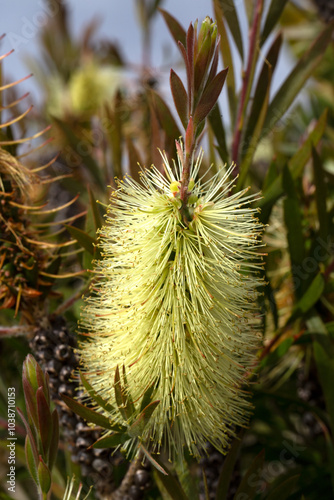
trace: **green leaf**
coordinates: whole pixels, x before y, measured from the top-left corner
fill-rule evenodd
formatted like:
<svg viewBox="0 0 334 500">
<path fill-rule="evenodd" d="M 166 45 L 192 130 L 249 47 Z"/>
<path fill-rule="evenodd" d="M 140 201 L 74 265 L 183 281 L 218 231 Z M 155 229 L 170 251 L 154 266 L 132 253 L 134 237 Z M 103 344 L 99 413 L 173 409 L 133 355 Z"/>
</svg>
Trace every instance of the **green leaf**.
<svg viewBox="0 0 334 500">
<path fill-rule="evenodd" d="M 270 163 L 264 180 L 262 190 L 266 192 L 276 179 L 278 175 L 277 166 L 276 161 L 271 161 L 271 163 Z"/>
<path fill-rule="evenodd" d="M 145 392 L 142 399 L 140 408 L 140 412 L 142 412 L 145 408 L 147 406 L 150 404 L 155 387 L 155 383 L 152 383 Z"/>
<path fill-rule="evenodd" d="M 318 216 L 319 224 L 319 236 L 326 240 L 328 236 L 329 232 L 329 223 L 326 203 L 327 199 L 327 188 L 325 180 L 325 173 L 323 168 L 322 161 L 315 148 L 312 147 L 313 169 L 314 176 L 314 180 L 316 188 L 315 196 Z"/>
<path fill-rule="evenodd" d="M 295 305 L 291 315 L 287 322 L 288 323 L 297 318 L 306 314 L 315 304 L 320 298 L 324 290 L 325 285 L 325 281 L 323 275 L 319 272 L 315 277 L 306 291 L 300 299 Z"/>
<path fill-rule="evenodd" d="M 107 102 L 105 106 L 105 111 L 107 119 L 105 124 L 105 128 L 111 149 L 112 155 L 112 173 L 114 177 L 122 178 L 122 146 L 124 138 L 123 131 L 124 126 L 123 122 L 124 122 L 122 115 L 124 109 L 122 95 L 120 91 L 117 91 L 115 95 L 113 106 Z"/>
<path fill-rule="evenodd" d="M 29 435 L 26 435 L 25 444 L 25 451 L 26 461 L 28 468 L 29 471 L 32 477 L 36 484 L 37 485 L 38 485 L 38 481 L 37 468 L 38 461 L 36 463 L 33 448 Z M 38 460 L 38 456 L 37 459 Z"/>
<path fill-rule="evenodd" d="M 89 202 L 90 207 L 92 211 L 94 222 L 95 227 L 95 231 L 102 227 L 103 223 L 103 219 L 102 219 L 99 206 L 94 195 L 92 190 L 90 186 L 88 186 Z"/>
<path fill-rule="evenodd" d="M 95 247 L 94 247 L 96 240 L 80 229 L 74 226 L 70 226 L 65 224 L 65 226 L 68 231 L 71 235 L 78 243 L 81 247 L 88 251 L 91 255 L 95 255 L 94 254 Z"/>
<path fill-rule="evenodd" d="M 139 415 L 133 424 L 129 427 L 128 432 L 131 437 L 138 437 L 142 434 L 154 411 L 160 402 L 160 400 L 156 400 L 149 404 Z"/>
<path fill-rule="evenodd" d="M 289 167 L 292 175 L 294 179 L 300 176 L 303 171 L 304 167 L 311 157 L 312 153 L 312 148 L 317 146 L 324 133 L 327 123 L 327 119 L 328 111 L 326 108 L 319 118 L 313 129 L 309 134 L 307 138 L 302 145 L 288 162 Z"/>
<path fill-rule="evenodd" d="M 161 465 L 157 462 L 143 445 L 141 442 L 140 447 L 144 453 L 147 458 L 156 469 L 160 472 L 165 475 L 169 475 L 168 474 Z"/>
<path fill-rule="evenodd" d="M 269 99 L 269 92 L 272 76 L 276 66 L 282 43 L 282 36 L 280 32 L 275 38 L 268 51 L 264 60 L 260 74 L 258 78 L 250 110 L 245 132 L 243 138 L 244 143 L 248 146 L 251 142 L 255 147 L 254 141 L 250 142 L 256 126 L 264 106 L 264 95 Z M 243 157 L 246 151 L 241 151 Z M 262 125 L 263 124 L 265 117 L 263 117 Z M 267 114 L 267 108 L 264 113 Z"/>
<path fill-rule="evenodd" d="M 294 490 L 299 478 L 299 475 L 295 475 L 287 479 L 277 486 L 271 491 L 269 491 L 268 495 L 265 500 L 287 500 L 292 497 L 291 496 Z"/>
<path fill-rule="evenodd" d="M 205 500 L 210 500 L 210 496 L 208 487 L 206 474 L 204 469 L 202 469 L 202 475 L 204 486 Z"/>
<path fill-rule="evenodd" d="M 199 90 L 205 81 L 205 76 L 206 76 L 209 63 L 212 56 L 211 47 L 212 49 L 211 37 L 208 33 L 203 41 L 201 46 L 199 47 L 199 51 L 196 58 L 194 66 L 194 90 L 195 98 Z"/>
<path fill-rule="evenodd" d="M 195 499 L 199 498 L 199 483 L 196 479 L 193 468 L 191 466 L 185 459 L 181 460 L 175 460 L 174 464 L 174 468 L 177 474 L 178 479 L 186 495 L 190 499 Z"/>
<path fill-rule="evenodd" d="M 57 454 L 58 450 L 59 440 L 59 422 L 58 413 L 56 409 L 55 408 L 51 415 L 52 419 L 52 434 L 50 442 L 49 450 L 48 463 L 50 470 L 51 471 L 56 459 Z"/>
<path fill-rule="evenodd" d="M 283 356 L 287 353 L 294 342 L 293 338 L 289 337 L 280 342 L 273 352 L 269 352 L 269 354 L 264 357 L 261 362 L 261 367 L 269 366 L 273 366 L 277 364 Z"/>
<path fill-rule="evenodd" d="M 41 441 L 43 452 L 43 457 L 46 459 L 49 453 L 49 449 L 51 441 L 52 433 L 52 419 L 51 415 L 50 408 L 47 402 L 43 391 L 43 387 L 39 387 L 36 394 L 37 403 L 38 419 L 38 429 Z"/>
<path fill-rule="evenodd" d="M 208 120 L 216 139 L 218 143 L 218 151 L 221 158 L 224 163 L 229 163 L 229 157 L 226 142 L 225 130 L 224 127 L 218 101 L 208 116 Z"/>
<path fill-rule="evenodd" d="M 217 74 L 214 78 L 208 85 L 205 89 L 199 102 L 195 109 L 194 118 L 194 123 L 195 127 L 207 116 L 215 105 L 222 90 L 227 75 L 228 67 Z"/>
<path fill-rule="evenodd" d="M 171 90 L 175 106 L 183 126 L 186 130 L 188 122 L 188 100 L 187 93 L 183 84 L 179 76 L 175 73 L 173 69 L 171 69 L 170 76 L 170 82 Z"/>
<path fill-rule="evenodd" d="M 226 500 L 235 465 L 237 460 L 242 439 L 242 435 L 237 438 L 235 438 L 229 451 L 224 460 L 223 466 L 220 473 L 217 486 L 216 495 L 216 500 Z"/>
<path fill-rule="evenodd" d="M 305 257 L 305 253 L 304 240 L 302 226 L 302 220 L 300 208 L 300 203 L 294 186 L 294 182 L 289 169 L 285 164 L 283 171 L 283 187 L 287 196 L 284 200 L 284 219 L 287 230 L 287 237 L 288 241 L 291 264 L 292 273 L 295 279 L 294 286 L 297 297 L 300 297 L 303 291 L 304 282 L 301 281 L 297 273 Z"/>
<path fill-rule="evenodd" d="M 162 98 L 156 91 L 150 90 L 148 94 L 152 104 L 156 112 L 160 125 L 165 132 L 170 141 L 174 143 L 175 140 L 179 138 L 181 134 L 173 116 L 164 100 Z"/>
<path fill-rule="evenodd" d="M 109 436 L 102 437 L 97 440 L 92 446 L 94 448 L 114 448 L 120 445 L 122 445 L 131 438 L 127 433 L 116 433 Z"/>
<path fill-rule="evenodd" d="M 244 59 L 243 45 L 241 33 L 240 26 L 238 18 L 237 11 L 234 0 L 219 0 L 220 7 L 222 11 L 223 16 L 227 23 L 240 55 L 242 60 Z"/>
<path fill-rule="evenodd" d="M 137 181 L 138 182 L 140 182 L 140 177 L 139 173 L 140 169 L 139 165 L 142 164 L 141 157 L 138 149 L 135 144 L 134 139 L 133 141 L 132 137 L 127 136 L 126 139 L 126 144 L 128 155 L 129 169 L 131 177 Z"/>
<path fill-rule="evenodd" d="M 271 78 L 271 70 L 269 69 L 268 81 L 268 85 L 265 92 L 262 96 L 262 101 L 261 106 L 259 102 L 259 112 L 255 126 L 248 137 L 243 141 L 243 147 L 241 152 L 244 153 L 244 157 L 241 163 L 240 168 L 240 173 L 239 177 L 237 181 L 237 190 L 241 190 L 247 175 L 249 168 L 251 164 L 257 147 L 259 143 L 259 140 L 265 117 L 268 108 L 270 88 Z"/>
<path fill-rule="evenodd" d="M 86 379 L 81 371 L 79 371 L 80 377 L 82 384 L 88 393 L 91 398 L 96 402 L 99 407 L 103 408 L 106 412 L 111 413 L 115 411 L 114 407 L 100 396 L 99 396 Z"/>
<path fill-rule="evenodd" d="M 117 424 L 111 424 L 108 418 L 96 412 L 89 408 L 88 408 L 69 397 L 61 394 L 61 397 L 68 407 L 77 414 L 86 420 L 87 422 L 92 423 L 105 429 L 116 431 L 120 430 L 121 426 Z"/>
<path fill-rule="evenodd" d="M 33 423 L 37 429 L 38 426 L 38 420 L 37 407 L 36 394 L 32 385 L 28 380 L 23 370 L 22 383 L 24 394 L 26 409 L 29 421 Z"/>
<path fill-rule="evenodd" d="M 93 178 L 97 184 L 104 192 L 106 188 L 106 184 L 103 178 L 100 167 L 95 161 L 91 155 L 85 150 L 85 153 L 81 154 L 82 146 L 83 139 L 76 136 L 68 124 L 53 116 L 52 115 L 52 119 L 61 130 L 64 134 L 66 139 L 69 143 L 77 155 L 79 155 L 83 163 L 87 168 Z"/>
<path fill-rule="evenodd" d="M 312 150 L 312 146 L 316 146 L 319 142 L 326 128 L 327 116 L 327 110 L 325 110 L 304 142 L 293 157 L 289 160 L 288 165 L 293 179 L 297 179 L 301 174 L 305 165 L 311 156 Z M 282 175 L 280 174 L 264 193 L 264 197 L 257 202 L 257 206 L 266 208 L 266 210 L 274 204 L 276 200 L 280 198 L 283 194 L 282 179 Z"/>
<path fill-rule="evenodd" d="M 334 371 L 334 362 L 333 358 L 329 355 L 319 342 L 314 342 L 313 346 L 314 350 L 315 359 L 319 378 L 323 391 L 327 410 L 329 414 L 331 422 L 331 427 L 333 433 L 334 430 L 334 393 L 333 389 Z"/>
<path fill-rule="evenodd" d="M 221 10 L 220 4 L 220 0 L 214 0 L 214 9 L 218 32 L 221 38 L 219 44 L 221 55 L 223 60 L 224 66 L 229 68 L 226 82 L 227 88 L 229 107 L 231 122 L 231 130 L 235 129 L 234 128 L 234 122 L 236 114 L 237 104 L 237 100 L 235 92 L 235 81 L 234 66 L 232 52 L 230 44 L 230 39 L 227 33 L 223 19 L 223 14 Z"/>
<path fill-rule="evenodd" d="M 279 20 L 282 13 L 287 2 L 287 0 L 272 0 L 270 5 L 261 35 L 260 42 L 261 46 L 267 39 L 269 35 Z"/>
<path fill-rule="evenodd" d="M 29 437 L 30 447 L 32 451 L 34 460 L 36 464 L 36 468 L 37 470 L 38 462 L 38 449 L 31 429 L 20 408 L 17 408 L 17 412 L 19 415 L 25 427 L 27 434 Z"/>
<path fill-rule="evenodd" d="M 162 484 L 172 500 L 189 500 L 184 491 L 181 485 L 177 479 L 165 465 L 168 476 L 163 473 L 162 474 L 158 468 L 155 472 Z M 160 466 L 160 461 L 157 459 L 157 461 Z"/>
<path fill-rule="evenodd" d="M 186 45 L 186 32 L 184 29 L 176 19 L 166 11 L 165 10 L 160 8 L 159 10 L 163 16 L 169 30 L 177 45 L 179 41 L 183 44 L 184 48 Z"/>
<path fill-rule="evenodd" d="M 234 500 L 238 500 L 241 498 L 253 499 L 256 493 L 259 486 L 259 481 L 261 481 L 261 476 L 263 468 L 264 460 L 264 450 L 262 450 L 254 459 L 252 463 L 246 472 L 236 493 L 235 492 Z"/>
<path fill-rule="evenodd" d="M 39 458 L 39 463 L 37 471 L 40 489 L 45 495 L 49 492 L 51 485 L 51 475 L 49 469 L 43 460 L 41 456 Z"/>
<path fill-rule="evenodd" d="M 119 410 L 125 422 L 126 420 L 127 422 L 127 415 L 125 409 L 125 404 L 126 400 L 124 399 L 123 398 L 123 391 L 120 378 L 118 365 L 116 366 L 114 382 L 115 399 Z"/>
<path fill-rule="evenodd" d="M 126 412 L 129 420 L 131 417 L 135 412 L 135 408 L 132 397 L 130 392 L 126 374 L 125 366 L 124 363 L 122 369 L 123 375 L 124 387 L 125 391 L 126 401 Z"/>
<path fill-rule="evenodd" d="M 299 58 L 298 62 L 286 79 L 274 97 L 269 106 L 267 116 L 264 124 L 263 135 L 265 135 L 273 128 L 276 123 L 284 114 L 288 109 L 298 94 L 305 84 L 307 80 L 314 72 L 316 68 L 322 60 L 325 51 L 332 38 L 332 34 L 334 25 L 334 20 L 326 26 L 326 27 L 307 51 Z"/>
</svg>

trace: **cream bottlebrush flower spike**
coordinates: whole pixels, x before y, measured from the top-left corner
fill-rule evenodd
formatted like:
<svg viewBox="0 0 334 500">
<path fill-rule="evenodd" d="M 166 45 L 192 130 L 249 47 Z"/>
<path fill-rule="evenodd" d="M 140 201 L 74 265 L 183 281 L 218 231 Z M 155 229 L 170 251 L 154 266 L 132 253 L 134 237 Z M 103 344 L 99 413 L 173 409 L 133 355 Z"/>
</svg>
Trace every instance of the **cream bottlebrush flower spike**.
<svg viewBox="0 0 334 500">
<path fill-rule="evenodd" d="M 262 226 L 255 217 L 256 210 L 248 206 L 258 195 L 247 195 L 245 190 L 229 196 L 233 181 L 228 181 L 233 165 L 223 176 L 219 173 L 207 182 L 190 180 L 187 206 L 191 222 L 187 226 L 180 215 L 181 202 L 178 193 L 182 172 L 181 162 L 173 170 L 163 154 L 166 178 L 154 167 L 142 172 L 142 186 L 129 177 L 119 183 L 119 189 L 114 193 L 105 225 L 101 231 L 100 246 L 103 258 L 95 265 L 99 277 L 92 287 L 93 291 L 82 314 L 81 331 L 89 337 L 81 346 L 81 358 L 88 381 L 99 394 L 113 404 L 115 399 L 113 383 L 116 366 L 126 366 L 129 390 L 134 401 L 140 400 L 147 388 L 154 384 L 152 399 L 160 401 L 141 437 L 142 442 L 147 443 L 157 452 L 163 443 L 168 446 L 170 455 L 183 453 L 184 444 L 197 457 L 207 440 L 222 452 L 227 447 L 235 425 L 246 425 L 251 405 L 241 387 L 255 363 L 255 352 L 259 344 L 256 322 L 256 305 L 260 280 L 257 275 L 261 262 L 258 248 L 261 244 Z M 191 167 L 191 178 L 197 179 L 202 157 L 202 152 Z M 116 411 L 108 417 L 117 422 L 121 417 Z M 124 444 L 130 449 L 131 440 Z"/>
</svg>

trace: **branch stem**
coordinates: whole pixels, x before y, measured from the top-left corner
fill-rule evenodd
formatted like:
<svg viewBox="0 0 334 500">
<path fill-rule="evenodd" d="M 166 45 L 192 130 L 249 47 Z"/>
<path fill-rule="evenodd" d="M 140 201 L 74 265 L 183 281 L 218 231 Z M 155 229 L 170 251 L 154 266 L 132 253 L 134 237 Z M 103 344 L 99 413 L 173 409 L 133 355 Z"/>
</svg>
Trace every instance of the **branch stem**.
<svg viewBox="0 0 334 500">
<path fill-rule="evenodd" d="M 247 67 L 243 75 L 243 80 L 240 101 L 232 146 L 232 161 L 237 163 L 239 154 L 240 143 L 246 110 L 249 99 L 253 81 L 257 56 L 257 45 L 259 34 L 261 17 L 263 8 L 263 0 L 257 0 L 252 27 L 249 36 L 249 46 Z M 239 173 L 237 167 L 233 173 L 235 176 Z"/>
<path fill-rule="evenodd" d="M 121 484 L 118 489 L 113 492 L 110 496 L 104 498 L 104 500 L 123 500 L 125 497 L 133 481 L 136 472 L 139 468 L 143 459 L 144 453 L 140 447 L 136 459 L 131 463 L 125 475 Z"/>
</svg>

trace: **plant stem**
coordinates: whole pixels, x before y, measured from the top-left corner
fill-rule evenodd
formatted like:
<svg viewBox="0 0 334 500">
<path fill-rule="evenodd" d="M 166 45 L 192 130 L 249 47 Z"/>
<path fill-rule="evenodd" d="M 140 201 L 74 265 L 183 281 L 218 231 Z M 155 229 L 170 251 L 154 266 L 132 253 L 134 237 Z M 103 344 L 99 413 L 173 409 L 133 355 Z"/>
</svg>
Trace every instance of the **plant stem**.
<svg viewBox="0 0 334 500">
<path fill-rule="evenodd" d="M 30 325 L 25 325 L 23 326 L 16 326 L 0 327 L 0 337 L 4 337 L 23 336 L 28 336 L 26 335 L 33 332 L 35 327 Z"/>
<path fill-rule="evenodd" d="M 143 451 L 139 448 L 138 454 L 136 458 L 130 465 L 125 475 L 121 484 L 118 489 L 113 492 L 110 496 L 104 497 L 104 500 L 123 500 L 127 493 L 133 481 L 136 472 L 139 468 L 142 461 L 144 455 Z"/>
<path fill-rule="evenodd" d="M 254 19 L 249 37 L 249 47 L 247 67 L 243 75 L 243 81 L 240 102 L 232 146 L 232 161 L 237 163 L 239 154 L 239 150 L 245 115 L 253 81 L 256 61 L 256 49 L 260 26 L 260 22 L 263 8 L 263 0 L 258 0 L 255 9 Z M 238 173 L 238 166 L 233 173 L 236 177 Z"/>
</svg>

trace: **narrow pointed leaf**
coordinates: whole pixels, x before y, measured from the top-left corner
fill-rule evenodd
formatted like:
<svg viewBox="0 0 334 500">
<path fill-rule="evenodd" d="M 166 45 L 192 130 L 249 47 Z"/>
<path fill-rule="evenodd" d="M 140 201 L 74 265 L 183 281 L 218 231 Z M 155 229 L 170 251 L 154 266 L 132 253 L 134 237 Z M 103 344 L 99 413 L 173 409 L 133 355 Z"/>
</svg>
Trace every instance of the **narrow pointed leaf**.
<svg viewBox="0 0 334 500">
<path fill-rule="evenodd" d="M 322 388 L 325 400 L 327 410 L 329 414 L 331 422 L 331 427 L 333 432 L 334 426 L 334 394 L 332 382 L 334 378 L 334 361 L 331 356 L 319 342 L 314 342 L 313 346 L 315 359 L 319 378 Z"/>
<path fill-rule="evenodd" d="M 186 64 L 187 71 L 189 71 L 190 79 L 190 81 L 193 81 L 194 63 L 195 39 L 195 32 L 194 27 L 191 23 L 186 34 L 186 42 L 185 46 L 186 50 L 186 58 L 185 56 L 182 47 L 182 43 L 180 40 L 178 44 L 182 54 L 184 55 Z"/>
<path fill-rule="evenodd" d="M 295 476 L 290 477 L 277 486 L 271 491 L 269 493 L 267 497 L 266 496 L 266 500 L 289 500 L 289 498 L 291 498 L 293 492 L 297 484 L 298 480 L 300 476 L 299 475 L 295 475 Z"/>
<path fill-rule="evenodd" d="M 241 438 L 235 438 L 231 447 L 227 455 L 224 460 L 223 466 L 220 473 L 217 486 L 216 493 L 216 500 L 226 500 L 234 469 L 238 456 L 241 443 Z"/>
<path fill-rule="evenodd" d="M 82 384 L 87 391 L 90 397 L 96 402 L 98 406 L 102 408 L 106 411 L 110 413 L 114 412 L 114 407 L 100 396 L 95 391 L 84 376 L 82 372 L 80 370 L 80 377 Z"/>
<path fill-rule="evenodd" d="M 140 408 L 140 412 L 142 412 L 145 408 L 147 406 L 151 403 L 152 395 L 154 391 L 155 387 L 155 386 L 154 382 L 152 385 L 148 387 L 148 388 L 145 392 L 142 399 Z"/>
<path fill-rule="evenodd" d="M 96 240 L 89 235 L 80 229 L 74 226 L 70 226 L 65 224 L 65 226 L 67 230 L 71 235 L 78 243 L 81 247 L 88 251 L 91 255 L 94 255 L 94 251 L 95 249 L 94 245 Z"/>
<path fill-rule="evenodd" d="M 95 231 L 97 231 L 103 224 L 103 219 L 102 219 L 100 211 L 99 206 L 96 201 L 96 198 L 90 186 L 88 186 L 89 201 L 90 207 L 92 211 L 95 227 Z"/>
<path fill-rule="evenodd" d="M 311 156 L 312 150 L 312 146 L 317 146 L 325 130 L 327 119 L 327 109 L 322 114 L 305 141 L 295 154 L 289 161 L 288 165 L 293 179 L 297 179 L 301 174 L 305 165 Z M 280 174 L 264 193 L 264 196 L 257 202 L 257 206 L 262 208 L 265 207 L 272 206 L 279 197 L 283 195 L 282 178 L 282 174 Z"/>
<path fill-rule="evenodd" d="M 110 435 L 111 436 L 102 437 L 95 442 L 92 446 L 93 448 L 97 448 L 101 449 L 106 448 L 114 448 L 118 446 L 123 444 L 131 438 L 127 433 L 117 433 Z"/>
<path fill-rule="evenodd" d="M 39 463 L 37 472 L 38 476 L 39 485 L 41 490 L 45 495 L 49 492 L 51 485 L 51 475 L 49 469 L 43 460 L 41 456 L 39 458 Z"/>
<path fill-rule="evenodd" d="M 254 498 L 258 488 L 258 482 L 261 478 L 263 468 L 264 460 L 264 450 L 262 450 L 255 458 L 251 464 L 246 472 L 236 493 L 235 492 L 234 500 L 238 500 L 240 498 Z"/>
<path fill-rule="evenodd" d="M 138 149 L 135 144 L 134 140 L 130 137 L 126 137 L 126 145 L 128 154 L 129 170 L 132 178 L 139 182 L 140 178 L 139 173 L 140 169 L 139 165 L 142 164 L 141 157 Z"/>
<path fill-rule="evenodd" d="M 260 40 L 260 45 L 262 45 L 267 39 L 269 35 L 279 20 L 287 2 L 287 0 L 272 0 L 266 17 Z"/>
<path fill-rule="evenodd" d="M 323 275 L 320 273 L 318 273 L 313 280 L 303 295 L 294 306 L 291 316 L 287 323 L 291 323 L 292 320 L 296 318 L 306 314 L 316 303 L 321 297 L 325 287 L 325 281 Z"/>
<path fill-rule="evenodd" d="M 297 298 L 301 297 L 305 288 L 306 283 L 299 278 L 297 273 L 305 257 L 305 248 L 302 224 L 302 217 L 300 209 L 300 203 L 294 187 L 294 182 L 287 165 L 284 166 L 283 173 L 283 187 L 287 196 L 284 200 L 284 219 L 287 230 L 287 237 L 291 263 L 291 267 L 294 279 L 294 283 L 295 293 Z"/>
<path fill-rule="evenodd" d="M 36 375 L 37 379 L 38 387 L 42 387 L 45 398 L 47 402 L 48 406 L 50 406 L 50 399 L 49 380 L 49 376 L 47 372 L 44 373 L 40 365 L 36 362 Z"/>
<path fill-rule="evenodd" d="M 234 0 L 219 0 L 221 10 L 222 10 L 224 18 L 228 25 L 235 43 L 236 45 L 242 60 L 244 59 L 244 55 L 242 37 L 241 32 L 236 6 Z"/>
<path fill-rule="evenodd" d="M 216 103 L 221 92 L 227 75 L 228 67 L 217 74 L 213 80 L 209 84 L 205 89 L 201 98 L 196 108 L 194 116 L 194 122 L 197 126 L 201 121 L 206 118 Z"/>
<path fill-rule="evenodd" d="M 176 45 L 179 40 L 185 47 L 186 45 L 186 32 L 184 29 L 176 19 L 164 9 L 159 9 L 159 10 L 163 16 L 168 28 L 174 39 L 176 43 Z"/>
<path fill-rule="evenodd" d="M 121 426 L 117 424 L 111 424 L 108 418 L 88 408 L 69 397 L 64 395 L 61 396 L 62 399 L 70 409 L 80 416 L 88 422 L 109 430 L 118 431 L 120 430 Z"/>
<path fill-rule="evenodd" d="M 226 81 L 231 122 L 232 123 L 231 128 L 233 131 L 234 127 L 234 122 L 236 114 L 237 104 L 237 100 L 235 92 L 235 82 L 234 67 L 231 48 L 230 43 L 230 39 L 227 33 L 223 19 L 223 16 L 220 5 L 220 0 L 214 0 L 214 8 L 218 31 L 220 38 L 219 45 L 221 54 L 223 61 L 225 67 L 229 67 L 229 70 Z"/>
<path fill-rule="evenodd" d="M 154 471 L 157 475 L 163 486 L 167 491 L 170 496 L 172 500 L 189 500 L 177 478 L 171 473 L 167 467 L 165 468 L 167 472 L 168 476 L 164 474 L 158 469 Z M 159 465 L 160 465 L 160 461 L 156 460 Z"/>
<path fill-rule="evenodd" d="M 316 68 L 323 59 L 323 55 L 332 38 L 334 24 L 334 20 L 326 26 L 326 27 L 307 51 L 299 58 L 298 62 L 286 79 L 274 97 L 269 107 L 263 130 L 263 135 L 265 135 L 273 128 L 276 123 L 284 114 L 288 109 L 301 89 L 302 89 L 308 79 L 314 72 Z"/>
<path fill-rule="evenodd" d="M 229 156 L 226 143 L 226 137 L 225 130 L 222 119 L 220 109 L 218 101 L 210 113 L 208 119 L 209 122 L 215 137 L 218 143 L 218 151 L 221 158 L 224 163 L 229 163 Z"/>
<path fill-rule="evenodd" d="M 125 422 L 126 420 L 127 422 L 127 414 L 125 409 L 125 405 L 126 401 L 124 397 L 124 391 L 122 387 L 120 378 L 119 369 L 118 365 L 116 366 L 114 382 L 115 399 L 119 410 Z"/>
<path fill-rule="evenodd" d="M 23 373 L 22 380 L 22 382 L 27 414 L 28 414 L 28 418 L 35 426 L 37 429 L 38 423 L 37 406 L 36 395 L 34 392 L 33 388 Z"/>
<path fill-rule="evenodd" d="M 211 42 L 211 37 L 209 32 L 200 48 L 200 49 L 195 62 L 194 73 L 194 84 L 195 96 L 203 81 L 204 81 L 208 66 L 212 55 L 211 48 L 212 43 Z"/>
<path fill-rule="evenodd" d="M 38 455 L 37 457 L 37 461 L 35 460 L 35 456 L 31 442 L 29 435 L 26 435 L 25 444 L 25 456 L 29 471 L 33 479 L 38 486 L 38 477 L 37 473 L 38 461 Z"/>
<path fill-rule="evenodd" d="M 244 153 L 244 157 L 240 166 L 240 174 L 237 183 L 237 190 L 241 189 L 243 185 L 257 148 L 259 143 L 259 139 L 267 111 L 268 107 L 270 90 L 271 74 L 269 69 L 269 76 L 267 89 L 262 97 L 261 105 L 259 105 L 259 113 L 256 124 L 248 137 L 243 141 L 243 145 L 241 153 Z"/>
<path fill-rule="evenodd" d="M 45 460 L 48 455 L 52 434 L 52 419 L 50 409 L 45 397 L 42 386 L 37 391 L 36 395 L 37 397 L 38 421 L 38 429 L 42 445 L 43 452 L 43 456 Z"/>
<path fill-rule="evenodd" d="M 136 437 L 140 436 L 143 432 L 148 422 L 154 411 L 160 402 L 160 400 L 156 400 L 149 404 L 139 415 L 134 423 L 129 427 L 128 432 L 131 437 Z"/>
<path fill-rule="evenodd" d="M 29 437 L 32 453 L 33 453 L 35 462 L 37 468 L 38 460 L 38 450 L 37 445 L 36 443 L 30 427 L 22 412 L 18 407 L 17 411 L 25 427 L 27 434 Z"/>
<path fill-rule="evenodd" d="M 328 236 L 329 232 L 329 220 L 327 210 L 327 206 L 326 202 L 327 198 L 327 188 L 325 180 L 325 173 L 323 168 L 322 161 L 315 148 L 312 147 L 313 168 L 314 178 L 316 189 L 315 195 L 317 210 L 319 225 L 319 234 L 321 238 L 326 240 Z"/>
<path fill-rule="evenodd" d="M 135 408 L 132 397 L 129 390 L 129 386 L 127 380 L 125 366 L 123 365 L 122 371 L 123 371 L 124 391 L 125 406 L 125 410 L 127 417 L 128 421 L 134 413 L 135 412 Z"/>
<path fill-rule="evenodd" d="M 280 32 L 275 38 L 266 56 L 259 76 L 257 82 L 251 106 L 244 136 L 244 141 L 246 145 L 250 143 L 252 135 L 258 121 L 263 105 L 264 96 L 270 92 L 271 79 L 276 66 L 282 43 L 282 36 Z M 244 151 L 242 156 L 245 156 L 246 151 Z M 263 120 L 264 123 L 265 116 Z"/>
<path fill-rule="evenodd" d="M 165 131 L 166 135 L 173 144 L 174 147 L 174 141 L 178 139 L 181 134 L 173 116 L 164 100 L 162 98 L 156 91 L 150 90 L 149 95 L 151 101 L 157 114 L 157 115 L 161 128 Z"/>
<path fill-rule="evenodd" d="M 188 99 L 186 91 L 182 82 L 178 75 L 171 69 L 170 76 L 170 84 L 175 106 L 183 126 L 186 129 L 188 121 Z"/>
<path fill-rule="evenodd" d="M 141 444 L 140 447 L 144 453 L 147 458 L 156 469 L 164 475 L 168 475 L 168 474 L 165 470 L 152 456 L 145 447 Z"/>
<path fill-rule="evenodd" d="M 50 470 L 52 470 L 52 468 L 55 462 L 57 456 L 59 441 L 59 422 L 58 413 L 56 409 L 55 408 L 51 415 L 52 419 L 52 433 L 49 450 L 48 463 Z"/>
</svg>

